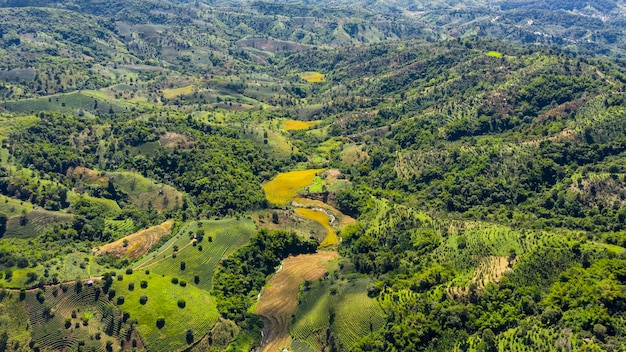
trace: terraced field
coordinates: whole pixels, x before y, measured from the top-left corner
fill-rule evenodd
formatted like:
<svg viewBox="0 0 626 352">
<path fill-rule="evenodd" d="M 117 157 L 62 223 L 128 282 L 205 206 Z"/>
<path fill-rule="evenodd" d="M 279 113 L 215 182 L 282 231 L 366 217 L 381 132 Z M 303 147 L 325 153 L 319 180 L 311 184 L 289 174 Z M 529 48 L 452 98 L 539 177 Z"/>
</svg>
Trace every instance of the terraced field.
<svg viewBox="0 0 626 352">
<path fill-rule="evenodd" d="M 135 266 L 135 270 L 144 270 L 184 280 L 188 283 L 207 290 L 212 289 L 212 282 L 213 272 L 219 261 L 226 257 L 248 241 L 255 232 L 256 228 L 253 222 L 247 219 L 237 220 L 229 217 L 229 219 L 200 221 L 191 223 L 179 231 L 178 235 L 166 243 L 154 253 L 139 261 Z M 198 229 L 204 231 L 204 237 L 202 241 L 197 240 Z M 184 269 L 182 269 L 182 263 L 184 263 Z"/>
<path fill-rule="evenodd" d="M 335 245 L 339 243 L 338 237 L 332 228 L 329 224 L 329 219 L 325 212 L 321 210 L 310 209 L 306 208 L 295 208 L 296 213 L 303 217 L 317 222 L 323 226 L 327 231 L 327 235 L 325 239 L 321 242 L 320 247 Z"/>
<path fill-rule="evenodd" d="M 271 278 L 262 293 L 259 301 L 255 309 L 255 313 L 263 318 L 265 324 L 262 351 L 276 351 L 289 346 L 291 341 L 288 328 L 291 322 L 291 316 L 296 310 L 298 304 L 297 297 L 300 286 L 304 280 L 312 281 L 321 278 L 328 269 L 329 261 L 339 258 L 339 254 L 334 251 L 321 251 L 314 254 L 301 255 L 284 259 L 282 269 Z"/>
<path fill-rule="evenodd" d="M 171 233 L 174 222 L 173 220 L 169 220 L 161 224 L 139 231 L 116 241 L 94 249 L 92 251 L 98 255 L 106 254 L 118 257 L 123 257 L 131 259 L 136 259 L 146 254 L 163 236 L 167 236 Z"/>
<path fill-rule="evenodd" d="M 328 281 L 313 284 L 309 290 L 301 294 L 301 303 L 296 312 L 296 317 L 290 328 L 290 332 L 294 339 L 291 345 L 293 351 L 319 351 L 327 345 L 325 329 L 330 328 L 340 340 L 342 345 L 349 351 L 364 336 L 373 331 L 378 331 L 385 323 L 385 314 L 377 300 L 367 296 L 368 279 L 358 279 L 351 282 L 344 282 L 333 285 Z M 330 319 L 331 315 L 335 316 L 331 323 Z"/>
<path fill-rule="evenodd" d="M 21 216 L 15 216 L 9 219 L 4 237 L 9 238 L 29 238 L 34 237 L 42 233 L 49 227 L 56 223 L 64 223 L 69 221 L 74 217 L 70 214 L 50 211 L 42 209 L 38 209 L 28 212 L 25 216 L 25 221 L 21 220 Z"/>
<path fill-rule="evenodd" d="M 119 171 L 106 174 L 120 190 L 128 194 L 131 202 L 141 209 L 147 209 L 152 207 L 158 211 L 171 209 L 182 206 L 183 199 L 184 195 L 173 187 L 159 183 L 134 172 Z"/>
<path fill-rule="evenodd" d="M 310 170 L 293 171 L 279 174 L 269 182 L 262 186 L 268 201 L 276 205 L 285 205 L 295 197 L 299 189 L 306 187 L 312 183 L 315 177 L 315 175 L 323 171 L 323 169 L 314 169 Z"/>
<path fill-rule="evenodd" d="M 36 291 L 26 292 L 24 301 L 32 330 L 33 343 L 43 350 L 72 350 L 77 348 L 80 342 L 91 348 L 103 351 L 107 340 L 113 341 L 120 336 L 121 318 L 119 311 L 109 300 L 99 287 L 93 286 L 70 284 L 50 287 L 43 291 Z M 96 333 L 100 333 L 103 338 L 99 339 L 92 338 Z M 115 343 L 112 347 L 116 349 L 120 349 L 119 343 Z"/>
</svg>

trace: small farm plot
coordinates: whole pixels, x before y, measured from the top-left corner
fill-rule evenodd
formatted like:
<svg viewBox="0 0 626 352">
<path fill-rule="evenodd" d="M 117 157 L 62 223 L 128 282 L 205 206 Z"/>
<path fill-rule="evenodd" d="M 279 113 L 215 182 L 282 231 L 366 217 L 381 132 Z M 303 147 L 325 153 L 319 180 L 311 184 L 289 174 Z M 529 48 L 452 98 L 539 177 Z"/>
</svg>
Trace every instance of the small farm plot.
<svg viewBox="0 0 626 352">
<path fill-rule="evenodd" d="M 346 350 L 351 350 L 362 337 L 379 330 L 385 323 L 385 313 L 376 299 L 367 297 L 368 279 L 358 279 L 354 281 L 332 284 L 328 281 L 313 283 L 309 289 L 301 293 L 300 297 L 301 303 L 296 312 L 295 318 L 290 331 L 293 338 L 292 346 L 295 351 L 320 350 L 327 344 L 325 331 L 329 327 L 340 340 Z M 334 318 L 333 322 L 329 319 L 332 314 Z"/>
<path fill-rule="evenodd" d="M 290 345 L 291 339 L 288 331 L 292 315 L 296 310 L 298 302 L 297 298 L 300 285 L 306 280 L 311 281 L 322 278 L 333 260 L 339 257 L 338 253 L 333 251 L 321 251 L 317 253 L 301 255 L 285 259 L 280 270 L 271 278 L 262 293 L 260 299 L 255 308 L 255 314 L 260 315 L 264 322 L 264 338 L 262 351 L 272 351 L 281 350 Z"/>
<path fill-rule="evenodd" d="M 103 350 L 107 340 L 115 341 L 113 348 L 120 349 L 119 339 L 122 325 L 120 312 L 109 300 L 100 287 L 95 286 L 89 286 L 82 282 L 48 287 L 44 290 L 32 291 L 24 293 L 24 302 L 32 330 L 33 343 L 43 350 L 74 350 L 82 343 L 98 350 Z M 94 340 L 93 336 L 102 336 Z"/>
<path fill-rule="evenodd" d="M 320 246 L 323 247 L 328 246 L 335 245 L 339 243 L 337 235 L 329 224 L 329 219 L 327 215 L 323 209 L 315 210 L 317 209 L 299 208 L 294 209 L 299 215 L 303 217 L 317 222 L 325 228 L 327 232 L 325 239 L 321 242 Z"/>
<path fill-rule="evenodd" d="M 147 209 L 152 206 L 158 211 L 173 209 L 182 205 L 184 195 L 173 187 L 159 183 L 151 179 L 145 177 L 135 172 L 118 171 L 105 174 L 122 190 L 129 195 L 131 202 L 141 209 Z"/>
<path fill-rule="evenodd" d="M 310 170 L 293 171 L 279 174 L 273 179 L 264 185 L 263 187 L 267 200 L 271 203 L 278 205 L 285 205 L 295 197 L 298 190 L 307 186 L 313 182 L 315 175 L 323 171 L 323 169 L 312 169 Z"/>
<path fill-rule="evenodd" d="M 166 243 L 153 254 L 149 255 L 135 266 L 135 270 L 148 270 L 155 273 L 172 277 L 182 280 L 191 285 L 208 290 L 212 288 L 212 281 L 214 269 L 222 259 L 226 257 L 247 242 L 256 230 L 255 224 L 250 220 L 246 219 L 239 220 L 231 218 L 220 220 L 211 220 L 192 222 L 179 231 L 178 235 Z"/>
<path fill-rule="evenodd" d="M 168 220 L 159 225 L 148 228 L 127 236 L 116 241 L 93 249 L 92 252 L 99 255 L 103 255 L 105 254 L 120 257 L 125 257 L 131 259 L 135 259 L 144 255 L 163 237 L 171 234 L 172 228 L 174 221 L 172 220 Z M 120 226 L 126 226 L 126 223 L 121 223 Z"/>
<path fill-rule="evenodd" d="M 318 83 L 325 82 L 325 75 L 319 72 L 315 72 L 311 71 L 313 72 L 304 72 L 299 74 L 300 78 L 310 83 Z"/>
<path fill-rule="evenodd" d="M 289 131 L 293 131 L 304 130 L 308 129 L 316 125 L 321 121 L 306 121 L 294 120 L 288 119 L 290 120 L 285 120 L 282 125 L 284 130 Z"/>
<path fill-rule="evenodd" d="M 34 237 L 44 232 L 49 227 L 55 224 L 64 223 L 71 221 L 73 217 L 71 214 L 51 211 L 41 209 L 37 209 L 26 213 L 25 215 L 15 216 L 10 218 L 7 224 L 7 229 L 4 235 L 7 238 L 29 238 Z"/>
<path fill-rule="evenodd" d="M 118 274 L 118 278 L 114 280 L 109 295 L 122 311 L 129 314 L 131 319 L 137 319 L 138 324 L 137 329 L 146 344 L 147 350 L 156 351 L 167 351 L 182 350 L 188 347 L 190 342 L 197 341 L 208 332 L 212 325 L 217 321 L 219 314 L 212 298 L 207 291 L 186 283 L 179 279 L 150 271 L 147 275 L 145 270 L 137 270 L 130 274 Z M 188 341 L 186 333 L 187 329 L 191 329 L 193 333 L 193 341 Z"/>
</svg>

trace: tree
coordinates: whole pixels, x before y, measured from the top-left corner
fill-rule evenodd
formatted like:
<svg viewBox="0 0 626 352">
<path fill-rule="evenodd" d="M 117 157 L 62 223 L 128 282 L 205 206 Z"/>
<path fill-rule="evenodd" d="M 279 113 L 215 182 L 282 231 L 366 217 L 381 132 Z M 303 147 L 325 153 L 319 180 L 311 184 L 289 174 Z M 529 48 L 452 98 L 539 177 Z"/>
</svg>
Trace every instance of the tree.
<svg viewBox="0 0 626 352">
<path fill-rule="evenodd" d="M 161 317 L 159 317 L 156 321 L 156 327 L 160 329 L 164 327 L 165 323 L 165 318 Z"/>
<path fill-rule="evenodd" d="M 0 237 L 2 237 L 6 231 L 8 220 L 8 218 L 6 214 L 2 213 L 0 213 Z"/>
<path fill-rule="evenodd" d="M 189 344 L 193 343 L 194 340 L 193 331 L 192 329 L 188 329 L 186 333 L 186 340 L 187 344 Z"/>
</svg>

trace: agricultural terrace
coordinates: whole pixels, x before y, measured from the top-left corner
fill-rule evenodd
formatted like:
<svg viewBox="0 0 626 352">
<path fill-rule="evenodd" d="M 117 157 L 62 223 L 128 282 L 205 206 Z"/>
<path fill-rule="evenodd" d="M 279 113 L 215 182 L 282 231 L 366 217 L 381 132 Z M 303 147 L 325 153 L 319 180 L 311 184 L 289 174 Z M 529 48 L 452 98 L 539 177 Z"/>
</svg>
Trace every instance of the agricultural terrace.
<svg viewBox="0 0 626 352">
<path fill-rule="evenodd" d="M 313 72 L 304 72 L 299 74 L 300 78 L 310 83 L 320 83 L 325 82 L 325 75 L 319 72 L 315 72 L 311 71 Z"/>
<path fill-rule="evenodd" d="M 172 187 L 159 183 L 136 172 L 118 171 L 120 172 L 111 172 L 106 174 L 121 191 L 127 193 L 131 202 L 141 209 L 147 209 L 152 207 L 158 211 L 169 210 L 173 209 L 182 205 L 184 194 Z"/>
<path fill-rule="evenodd" d="M 283 128 L 287 131 L 295 131 L 308 129 L 318 124 L 321 121 L 307 121 L 291 120 L 292 119 L 283 121 Z"/>
<path fill-rule="evenodd" d="M 32 331 L 32 339 L 35 349 L 60 351 L 61 350 L 77 350 L 80 343 L 85 344 L 86 350 L 104 350 L 106 341 L 110 340 L 116 342 L 112 346 L 114 350 L 120 350 L 121 347 L 117 340 L 124 335 L 122 330 L 128 331 L 122 322 L 119 310 L 111 304 L 107 296 L 100 287 L 91 286 L 80 282 L 49 287 L 43 290 L 24 292 L 24 302 Z"/>
<path fill-rule="evenodd" d="M 367 286 L 371 282 L 367 279 L 357 279 L 350 281 L 337 281 L 333 283 L 329 280 L 311 283 L 309 289 L 301 293 L 300 298 L 301 302 L 296 312 L 295 317 L 290 329 L 293 340 L 291 346 L 294 351 L 321 351 L 327 344 L 325 331 L 328 327 L 338 339 L 346 350 L 351 350 L 362 337 L 380 329 L 385 324 L 385 313 L 376 299 L 367 296 Z"/>
<path fill-rule="evenodd" d="M 245 244 L 256 231 L 256 226 L 251 220 L 245 219 L 238 220 L 234 218 L 200 221 L 191 222 L 180 230 L 177 235 L 161 246 L 158 250 L 139 261 L 135 267 L 136 272 L 148 270 L 155 273 L 177 278 L 197 287 L 208 290 L 212 288 L 212 281 L 214 269 L 220 261 Z"/>
<path fill-rule="evenodd" d="M 271 203 L 278 205 L 284 205 L 288 203 L 296 196 L 298 190 L 311 184 L 317 174 L 323 171 L 323 169 L 314 169 L 308 170 L 293 171 L 279 174 L 272 180 L 263 185 L 263 189 L 267 200 Z"/>
<path fill-rule="evenodd" d="M 306 198 L 295 198 L 292 203 L 296 207 L 322 208 L 330 212 L 334 215 L 337 220 L 337 226 L 341 229 L 356 222 L 354 218 L 344 214 L 337 209 L 319 200 L 310 199 Z"/>
<path fill-rule="evenodd" d="M 163 237 L 171 234 L 173 223 L 174 225 L 174 220 L 167 220 L 161 224 L 137 232 L 116 241 L 94 249 L 92 251 L 96 254 L 101 255 L 106 254 L 118 257 L 124 257 L 132 260 L 140 257 L 148 253 L 153 246 Z"/>
<path fill-rule="evenodd" d="M 319 210 L 303 208 L 295 208 L 296 213 L 303 217 L 317 222 L 323 226 L 327 231 L 327 235 L 320 245 L 321 247 L 335 245 L 339 243 L 338 238 L 336 234 L 332 228 L 329 224 L 329 219 L 325 212 Z"/>
<path fill-rule="evenodd" d="M 305 254 L 287 258 L 283 261 L 282 268 L 270 280 L 262 292 L 261 297 L 255 308 L 255 313 L 264 319 L 264 340 L 262 346 L 262 351 L 276 351 L 288 347 L 291 343 L 291 338 L 288 331 L 292 315 L 296 310 L 298 303 L 297 297 L 300 286 L 304 280 L 311 281 L 321 278 L 328 269 L 331 260 L 339 259 L 339 254 L 334 251 L 321 251 L 314 254 Z"/>
</svg>

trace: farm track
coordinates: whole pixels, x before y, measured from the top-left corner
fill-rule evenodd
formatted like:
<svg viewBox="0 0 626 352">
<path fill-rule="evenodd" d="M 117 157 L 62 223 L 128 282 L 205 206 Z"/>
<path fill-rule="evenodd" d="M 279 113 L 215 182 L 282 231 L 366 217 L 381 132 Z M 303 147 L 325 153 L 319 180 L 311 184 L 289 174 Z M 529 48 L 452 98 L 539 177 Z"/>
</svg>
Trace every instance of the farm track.
<svg viewBox="0 0 626 352">
<path fill-rule="evenodd" d="M 327 263 L 331 260 L 339 258 L 339 254 L 335 251 L 321 251 L 314 254 L 307 254 L 285 259 L 282 266 L 282 270 L 272 276 L 263 292 L 254 312 L 264 320 L 263 339 L 260 349 L 262 351 L 275 351 L 291 345 L 291 338 L 289 332 L 291 317 L 298 305 L 297 298 L 301 283 L 305 280 L 311 281 L 321 278 L 327 270 Z"/>
</svg>

